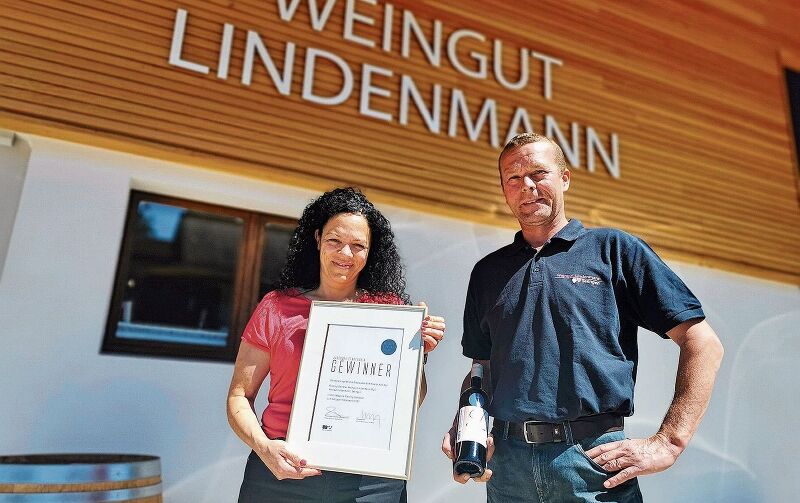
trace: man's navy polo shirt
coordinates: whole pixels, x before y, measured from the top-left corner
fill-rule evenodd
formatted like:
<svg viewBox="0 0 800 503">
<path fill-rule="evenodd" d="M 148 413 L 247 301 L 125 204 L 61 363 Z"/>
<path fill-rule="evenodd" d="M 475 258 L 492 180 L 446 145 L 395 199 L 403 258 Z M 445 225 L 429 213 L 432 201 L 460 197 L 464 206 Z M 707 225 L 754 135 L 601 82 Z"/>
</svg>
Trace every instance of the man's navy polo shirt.
<svg viewBox="0 0 800 503">
<path fill-rule="evenodd" d="M 519 231 L 512 243 L 482 258 L 473 269 L 467 295 L 464 318 L 463 352 L 468 358 L 490 360 L 492 397 L 488 412 L 497 419 L 517 422 L 531 419 L 554 422 L 609 412 L 630 416 L 633 411 L 633 396 L 638 357 L 637 332 L 639 325 L 666 338 L 666 332 L 685 321 L 704 317 L 700 302 L 674 272 L 640 239 L 616 229 L 587 229 L 574 218 L 537 252 L 530 247 Z"/>
</svg>

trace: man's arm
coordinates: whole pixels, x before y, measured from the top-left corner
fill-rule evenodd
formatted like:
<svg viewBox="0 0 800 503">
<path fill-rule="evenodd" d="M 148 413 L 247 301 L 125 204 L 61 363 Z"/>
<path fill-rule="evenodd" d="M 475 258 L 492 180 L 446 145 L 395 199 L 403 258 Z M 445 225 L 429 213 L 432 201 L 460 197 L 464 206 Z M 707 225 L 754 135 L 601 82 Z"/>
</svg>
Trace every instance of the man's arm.
<svg viewBox="0 0 800 503">
<path fill-rule="evenodd" d="M 454 456 L 457 422 L 458 424 L 458 411 L 457 409 L 451 428 L 444 436 L 441 449 L 448 458 L 453 460 Z M 473 363 L 479 363 L 483 366 L 484 370 L 483 382 L 489 383 L 491 378 L 490 360 L 483 360 L 473 359 Z M 494 449 L 493 438 L 490 433 L 487 439 L 487 462 L 492 456 Z M 473 479 L 477 482 L 486 482 L 492 477 L 492 471 L 487 468 L 481 477 Z M 468 372 L 462 384 L 460 394 L 470 387 L 471 383 L 471 372 Z M 462 484 L 470 480 L 469 474 L 464 474 L 457 476 L 454 472 L 453 479 Z M 487 394 L 489 401 L 491 401 L 491 388 L 487 386 L 484 390 Z"/>
<path fill-rule="evenodd" d="M 667 334 L 680 348 L 680 353 L 676 379 L 675 394 L 661 426 L 656 434 L 646 439 L 630 439 L 601 445 L 587 451 L 587 455 L 608 471 L 620 471 L 605 482 L 606 488 L 612 488 L 634 477 L 660 472 L 670 467 L 687 447 L 699 424 L 708 406 L 716 377 L 723 355 L 723 347 L 717 335 L 707 322 L 695 319 L 687 321 L 670 330 Z"/>
</svg>

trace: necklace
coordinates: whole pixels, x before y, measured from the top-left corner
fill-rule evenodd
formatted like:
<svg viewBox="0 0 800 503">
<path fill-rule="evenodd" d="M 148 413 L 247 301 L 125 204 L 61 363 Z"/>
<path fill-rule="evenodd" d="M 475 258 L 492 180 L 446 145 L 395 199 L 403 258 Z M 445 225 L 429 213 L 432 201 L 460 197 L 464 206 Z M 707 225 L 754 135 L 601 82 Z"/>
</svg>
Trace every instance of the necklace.
<svg viewBox="0 0 800 503">
<path fill-rule="evenodd" d="M 333 300 L 321 297 L 318 292 L 318 288 L 315 289 L 312 289 L 301 291 L 301 294 L 311 300 L 328 301 Z M 334 300 L 332 301 L 345 302 L 354 302 L 363 295 L 364 295 L 365 291 L 357 288 L 352 295 L 340 300 Z"/>
</svg>

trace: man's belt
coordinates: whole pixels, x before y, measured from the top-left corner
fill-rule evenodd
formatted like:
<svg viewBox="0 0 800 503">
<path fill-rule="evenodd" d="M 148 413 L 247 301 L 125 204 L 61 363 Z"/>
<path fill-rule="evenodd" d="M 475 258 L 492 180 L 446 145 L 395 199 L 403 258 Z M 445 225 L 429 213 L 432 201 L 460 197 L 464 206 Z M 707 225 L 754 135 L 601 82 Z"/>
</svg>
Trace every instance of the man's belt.
<svg viewBox="0 0 800 503">
<path fill-rule="evenodd" d="M 493 435 L 497 438 L 503 438 L 506 426 L 508 426 L 507 437 L 521 439 L 530 444 L 556 443 L 565 441 L 567 436 L 564 428 L 568 425 L 572 433 L 573 442 L 587 437 L 598 436 L 607 432 L 623 430 L 624 420 L 622 416 L 611 414 L 602 414 L 559 423 L 552 423 L 536 421 L 527 421 L 518 423 L 501 421 L 495 419 L 492 430 Z"/>
</svg>

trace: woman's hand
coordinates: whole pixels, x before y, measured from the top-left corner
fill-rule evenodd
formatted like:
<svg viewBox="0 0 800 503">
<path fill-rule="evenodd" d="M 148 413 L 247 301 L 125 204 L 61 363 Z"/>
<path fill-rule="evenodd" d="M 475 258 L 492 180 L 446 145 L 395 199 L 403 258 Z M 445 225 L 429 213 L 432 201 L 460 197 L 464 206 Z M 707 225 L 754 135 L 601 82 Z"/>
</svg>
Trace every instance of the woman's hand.
<svg viewBox="0 0 800 503">
<path fill-rule="evenodd" d="M 446 327 L 444 317 L 427 315 L 423 320 L 421 330 L 425 353 L 433 351 L 437 346 L 439 342 L 443 339 Z M 419 306 L 427 307 L 424 302 L 420 302 Z"/>
<path fill-rule="evenodd" d="M 278 480 L 291 479 L 302 479 L 309 476 L 316 476 L 322 473 L 320 470 L 306 467 L 307 461 L 289 450 L 285 441 L 281 440 L 268 440 L 256 449 L 256 453 Z"/>
</svg>

